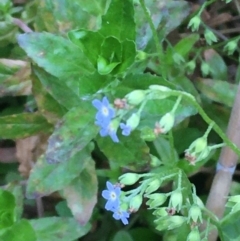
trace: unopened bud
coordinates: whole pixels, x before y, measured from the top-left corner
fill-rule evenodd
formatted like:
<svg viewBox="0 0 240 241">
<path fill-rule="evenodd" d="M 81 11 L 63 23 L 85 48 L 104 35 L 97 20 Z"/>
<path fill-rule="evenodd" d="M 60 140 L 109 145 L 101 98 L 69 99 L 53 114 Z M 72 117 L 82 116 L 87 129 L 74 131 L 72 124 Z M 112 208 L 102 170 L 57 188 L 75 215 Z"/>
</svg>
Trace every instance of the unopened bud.
<svg viewBox="0 0 240 241">
<path fill-rule="evenodd" d="M 153 179 L 148 185 L 148 187 L 146 189 L 145 194 L 150 194 L 158 189 L 161 185 L 161 183 L 159 179 Z"/>
<path fill-rule="evenodd" d="M 145 203 L 149 206 L 150 209 L 155 208 L 162 205 L 166 200 L 167 199 L 167 195 L 162 193 L 154 193 L 156 194 L 144 195 L 148 198 L 150 199 Z"/>
<path fill-rule="evenodd" d="M 139 180 L 140 176 L 139 174 L 133 173 L 126 173 L 122 175 L 119 178 L 119 182 L 124 185 L 132 185 L 134 184 Z"/>
<path fill-rule="evenodd" d="M 131 212 L 135 212 L 139 209 L 141 205 L 143 200 L 142 195 L 138 194 L 140 195 L 137 195 L 131 199 L 129 204 L 130 210 Z"/>
<path fill-rule="evenodd" d="M 169 203 L 169 207 L 172 208 L 177 209 L 175 210 L 180 211 L 182 207 L 183 198 L 182 193 L 180 189 L 176 189 L 178 190 L 173 191 L 171 195 Z"/>
<path fill-rule="evenodd" d="M 137 105 L 141 103 L 145 98 L 146 94 L 146 91 L 144 90 L 135 90 L 131 92 L 124 97 L 127 99 L 128 104 L 133 105 Z"/>
<path fill-rule="evenodd" d="M 175 118 L 173 113 L 169 112 L 167 113 L 162 117 L 158 123 L 156 123 L 154 131 L 156 135 L 161 134 L 165 134 L 170 130 L 171 130 L 174 125 L 174 120 Z"/>
<path fill-rule="evenodd" d="M 193 228 L 191 232 L 189 234 L 187 238 L 187 241 L 200 241 L 201 240 L 199 231 L 197 227 Z"/>
<path fill-rule="evenodd" d="M 202 217 L 202 212 L 199 206 L 195 204 L 193 204 L 190 209 L 189 212 L 188 218 L 188 222 L 190 222 L 191 219 L 194 223 L 197 223 L 199 221 L 202 223 L 203 222 Z"/>
</svg>

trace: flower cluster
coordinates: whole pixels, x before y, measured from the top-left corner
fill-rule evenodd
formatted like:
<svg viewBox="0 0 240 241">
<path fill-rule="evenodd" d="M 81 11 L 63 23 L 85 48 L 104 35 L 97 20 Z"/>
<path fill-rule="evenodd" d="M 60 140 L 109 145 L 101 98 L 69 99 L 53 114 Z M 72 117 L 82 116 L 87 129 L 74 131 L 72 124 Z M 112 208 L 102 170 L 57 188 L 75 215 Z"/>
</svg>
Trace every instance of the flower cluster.
<svg viewBox="0 0 240 241">
<path fill-rule="evenodd" d="M 105 205 L 105 209 L 113 212 L 113 218 L 117 220 L 121 220 L 122 221 L 124 225 L 128 224 L 128 219 L 130 215 L 124 208 L 122 208 L 120 197 L 121 192 L 121 188 L 118 186 L 116 186 L 109 182 L 107 182 L 107 190 L 103 190 L 102 195 L 107 201 L 107 202 Z"/>
<path fill-rule="evenodd" d="M 100 131 L 100 135 L 103 137 L 109 135 L 114 142 L 119 142 L 119 140 L 116 134 L 117 129 L 119 124 L 117 120 L 113 120 L 113 119 L 115 116 L 115 112 L 113 108 L 111 107 L 107 98 L 108 97 L 103 97 L 102 101 L 101 101 L 97 99 L 93 100 L 92 103 L 93 105 L 98 111 L 95 117 L 95 124 L 99 126 L 101 128 Z"/>
</svg>

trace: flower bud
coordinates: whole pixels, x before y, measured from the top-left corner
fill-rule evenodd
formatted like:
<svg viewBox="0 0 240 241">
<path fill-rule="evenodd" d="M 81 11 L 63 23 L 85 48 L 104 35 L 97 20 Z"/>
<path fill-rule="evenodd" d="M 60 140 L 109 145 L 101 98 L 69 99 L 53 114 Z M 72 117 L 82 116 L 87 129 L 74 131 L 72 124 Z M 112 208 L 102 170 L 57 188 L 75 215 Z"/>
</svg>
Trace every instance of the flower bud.
<svg viewBox="0 0 240 241">
<path fill-rule="evenodd" d="M 167 216 L 169 216 L 168 212 L 166 207 L 162 207 L 157 209 L 153 212 L 153 215 L 162 217 Z"/>
<path fill-rule="evenodd" d="M 148 198 L 150 199 L 145 203 L 150 207 L 148 208 L 152 209 L 162 205 L 166 200 L 167 199 L 167 195 L 162 193 L 154 193 L 156 194 L 144 195 Z"/>
<path fill-rule="evenodd" d="M 169 204 L 169 208 L 173 208 L 177 210 L 178 211 L 180 211 L 182 207 L 183 198 L 182 193 L 180 189 L 176 189 L 178 190 L 173 191 L 170 198 Z"/>
<path fill-rule="evenodd" d="M 140 115 L 137 113 L 133 113 L 128 120 L 127 119 L 126 125 L 131 127 L 131 130 L 133 130 L 139 125 L 140 119 Z"/>
<path fill-rule="evenodd" d="M 132 185 L 138 181 L 140 177 L 140 175 L 135 173 L 126 173 L 122 175 L 119 178 L 119 182 L 124 185 Z"/>
<path fill-rule="evenodd" d="M 217 42 L 217 38 L 213 32 L 209 29 L 206 29 L 204 33 L 204 36 L 208 44 L 211 45 L 212 43 L 213 42 Z"/>
<path fill-rule="evenodd" d="M 228 53 L 228 55 L 232 55 L 235 51 L 236 50 L 238 45 L 237 46 L 238 40 L 231 40 L 233 41 L 229 41 L 224 47 L 224 51 L 227 51 Z"/>
<path fill-rule="evenodd" d="M 195 224 L 196 222 L 197 224 L 198 220 L 202 223 L 203 222 L 202 217 L 202 212 L 199 206 L 195 204 L 193 204 L 190 209 L 189 212 L 188 217 L 188 221 L 189 223 L 191 219 Z"/>
<path fill-rule="evenodd" d="M 207 76 L 209 74 L 210 70 L 210 69 L 209 65 L 205 62 L 203 61 L 201 64 L 201 69 L 203 76 Z"/>
<path fill-rule="evenodd" d="M 158 224 L 160 225 L 157 225 L 156 229 L 160 231 L 165 230 L 171 230 L 181 226 L 186 220 L 186 218 L 182 216 L 177 216 L 178 215 L 174 216 L 167 216 L 163 217 L 158 220 L 155 221 L 160 223 Z"/>
<path fill-rule="evenodd" d="M 197 31 L 199 28 L 201 21 L 200 17 L 201 16 L 197 15 L 193 17 L 190 21 L 188 25 L 188 28 L 191 28 L 192 31 Z"/>
<path fill-rule="evenodd" d="M 143 200 L 142 195 L 138 194 L 140 195 L 137 195 L 130 200 L 129 206 L 130 210 L 135 212 L 139 209 L 141 205 Z"/>
<path fill-rule="evenodd" d="M 124 97 L 127 99 L 128 104 L 133 105 L 137 105 L 141 103 L 145 98 L 146 94 L 146 91 L 144 90 L 135 90 L 131 92 Z"/>
<path fill-rule="evenodd" d="M 161 181 L 158 179 L 153 179 L 148 185 L 148 186 L 145 191 L 145 194 L 149 194 L 157 190 L 161 185 Z"/>
<path fill-rule="evenodd" d="M 170 130 L 171 130 L 174 125 L 174 114 L 170 112 L 167 113 L 162 117 L 158 123 L 156 123 L 154 131 L 156 135 L 159 134 L 165 134 Z"/>
<path fill-rule="evenodd" d="M 153 129 L 148 127 L 143 127 L 141 131 L 141 139 L 143 139 L 145 141 L 154 141 L 156 138 L 156 136 Z"/>
<path fill-rule="evenodd" d="M 188 62 L 185 67 L 186 67 L 187 73 L 189 74 L 193 73 L 194 69 L 195 71 L 196 64 L 194 60 L 192 60 Z"/>
<path fill-rule="evenodd" d="M 161 165 L 162 163 L 157 157 L 150 154 L 150 159 L 151 157 L 150 163 L 149 163 L 151 167 L 157 167 Z"/>
<path fill-rule="evenodd" d="M 174 53 L 173 55 L 173 59 L 176 64 L 178 65 L 182 65 L 185 61 L 185 59 L 179 54 L 178 53 Z"/>
<path fill-rule="evenodd" d="M 187 241 L 200 241 L 201 240 L 199 231 L 197 227 L 193 228 L 191 232 L 189 234 L 187 238 Z"/>
<path fill-rule="evenodd" d="M 163 91 L 161 92 L 166 92 L 171 91 L 171 89 L 165 86 L 159 85 L 151 85 L 150 84 L 149 89 L 154 90 Z"/>
<path fill-rule="evenodd" d="M 144 60 L 148 58 L 148 54 L 146 52 L 139 50 L 141 51 L 137 51 L 136 59 L 139 60 Z"/>
</svg>

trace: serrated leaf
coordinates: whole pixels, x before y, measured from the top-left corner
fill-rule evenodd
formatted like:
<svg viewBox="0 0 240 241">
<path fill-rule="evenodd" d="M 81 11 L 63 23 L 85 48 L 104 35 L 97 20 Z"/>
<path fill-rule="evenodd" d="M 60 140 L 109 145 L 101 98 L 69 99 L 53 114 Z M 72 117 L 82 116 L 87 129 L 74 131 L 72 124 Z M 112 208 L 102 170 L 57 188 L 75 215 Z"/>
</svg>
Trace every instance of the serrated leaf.
<svg viewBox="0 0 240 241">
<path fill-rule="evenodd" d="M 94 72 L 94 69 L 92 65 L 80 49 L 73 44 L 68 40 L 62 37 L 54 35 L 53 34 L 44 32 L 45 33 L 32 33 L 22 34 L 18 36 L 18 42 L 20 46 L 35 63 L 39 66 L 43 68 L 49 73 L 59 78 L 67 78 L 84 74 L 88 74 Z"/>
<path fill-rule="evenodd" d="M 102 27 L 99 32 L 104 36 L 107 37 L 107 36 L 111 36 L 115 37 L 120 41 L 126 40 L 126 39 L 135 41 L 135 30 L 134 13 L 133 2 L 130 0 L 121 1 L 117 0 L 112 0 L 108 9 L 106 15 L 103 15 L 102 20 Z"/>
<path fill-rule="evenodd" d="M 9 139 L 15 139 L 24 138 L 41 132 L 42 133 L 47 133 L 51 131 L 52 129 L 52 125 L 51 125 L 47 122 L 45 118 L 38 113 L 23 113 L 19 114 L 13 115 L 8 116 L 0 117 L 0 138 Z"/>
<path fill-rule="evenodd" d="M 35 232 L 30 223 L 28 220 L 23 219 L 15 223 L 14 224 L 14 225 L 2 235 L 0 237 L 2 240 L 21 241 L 37 241 Z"/>
<path fill-rule="evenodd" d="M 65 162 L 67 161 L 78 152 L 82 150 L 93 138 L 97 135 L 99 128 L 94 124 L 96 111 L 91 103 L 84 101 L 79 102 L 80 106 L 74 108 L 69 111 L 63 118 L 61 122 L 57 125 L 55 130 L 48 140 L 48 145 L 46 153 L 46 158 L 50 164 L 51 163 Z"/>
<path fill-rule="evenodd" d="M 66 200 L 69 208 L 71 209 L 72 213 L 75 218 L 81 225 L 85 225 L 89 220 L 92 214 L 93 209 L 97 201 L 97 196 L 98 186 L 95 168 L 95 163 L 91 159 L 86 165 L 85 169 L 81 172 L 80 176 L 73 180 L 68 186 L 64 187 L 63 192 L 63 196 Z"/>
<path fill-rule="evenodd" d="M 209 79 L 198 78 L 198 80 L 196 83 L 197 88 L 207 97 L 211 100 L 225 105 L 229 107 L 232 107 L 237 91 L 237 85 L 225 81 Z"/>
<path fill-rule="evenodd" d="M 42 218 L 34 220 L 30 220 L 30 222 L 36 233 L 37 239 L 37 241 L 73 241 L 83 236 L 87 233 L 88 233 L 91 227 L 90 223 L 84 226 L 80 226 L 74 218 L 51 217 L 46 217 L 48 218 Z"/>
<path fill-rule="evenodd" d="M 120 142 L 116 144 L 108 137 L 99 137 L 96 139 L 98 145 L 100 149 L 106 156 L 109 160 L 119 166 L 126 166 L 132 164 L 133 164 L 133 168 L 137 168 L 136 169 L 148 164 L 149 160 L 150 162 L 149 148 L 144 141 L 140 139 L 140 133 L 137 131 L 133 131 L 129 137 L 122 136 L 120 133 L 118 135 Z"/>
<path fill-rule="evenodd" d="M 30 78 L 30 66 L 27 62 L 19 60 L 4 59 L 0 59 L 0 97 L 7 96 L 16 96 L 27 95 L 31 94 L 31 86 L 32 86 Z"/>
</svg>

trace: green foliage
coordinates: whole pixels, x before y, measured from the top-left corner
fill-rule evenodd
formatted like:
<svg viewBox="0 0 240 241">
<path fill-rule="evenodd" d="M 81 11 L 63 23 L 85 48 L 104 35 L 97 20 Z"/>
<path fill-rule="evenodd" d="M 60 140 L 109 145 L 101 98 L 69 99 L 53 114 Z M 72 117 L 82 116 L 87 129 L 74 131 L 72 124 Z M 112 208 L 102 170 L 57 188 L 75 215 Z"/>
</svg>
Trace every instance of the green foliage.
<svg viewBox="0 0 240 241">
<path fill-rule="evenodd" d="M 12 158 L 21 161 L 19 171 L 24 165 L 31 171 L 21 178 L 16 167 L 1 165 L 0 212 L 0 240 L 25 241 L 48 241 L 52 240 L 75 241 L 87 234 L 86 240 L 136 241 L 145 240 L 191 240 L 195 238 L 206 240 L 213 225 L 218 228 L 220 239 L 234 241 L 239 237 L 238 225 L 239 205 L 230 206 L 222 220 L 216 220 L 197 195 L 198 191 L 188 177 L 201 172 L 201 168 L 212 166 L 217 162 L 220 148 L 226 145 L 239 156 L 240 150 L 225 134 L 230 113 L 229 109 L 233 104 L 240 72 L 239 63 L 233 83 L 229 83 L 229 62 L 238 62 L 235 55 L 230 58 L 224 54 L 237 54 L 239 37 L 223 43 L 199 16 L 214 1 L 205 1 L 197 11 L 190 16 L 190 4 L 186 1 L 138 0 L 96 0 L 92 1 L 74 0 L 35 0 L 17 4 L 13 1 L 3 0 L 0 5 L 0 105 L 2 109 L 0 116 L 0 151 L 16 142 L 17 155 Z M 202 218 L 207 222 L 205 231 L 200 233 Z M 131 225 L 123 229 L 115 219 Z M 102 191 L 106 179 L 111 178 L 106 190 Z M 39 216 L 27 213 L 35 207 Z M 207 43 L 201 42 L 202 30 Z M 200 29 L 201 33 L 189 33 L 188 27 L 194 32 Z M 104 212 L 103 207 L 113 213 L 109 215 Z M 31 142 L 32 135 L 37 139 L 36 143 Z M 44 141 L 39 137 L 43 134 L 47 137 Z M 19 141 L 25 143 L 21 149 Z M 101 195 L 108 201 L 103 203 Z M 128 181 L 122 177 L 131 177 Z"/>
</svg>

